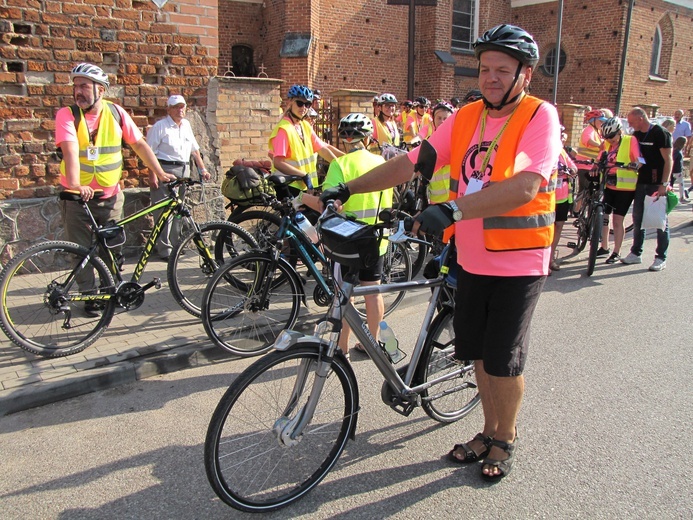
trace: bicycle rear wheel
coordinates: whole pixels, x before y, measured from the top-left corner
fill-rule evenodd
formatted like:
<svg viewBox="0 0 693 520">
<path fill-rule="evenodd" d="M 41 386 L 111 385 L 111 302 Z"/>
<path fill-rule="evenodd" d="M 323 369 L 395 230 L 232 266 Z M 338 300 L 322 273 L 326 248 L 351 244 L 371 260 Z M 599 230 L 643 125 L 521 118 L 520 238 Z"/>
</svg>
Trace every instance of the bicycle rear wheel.
<svg viewBox="0 0 693 520">
<path fill-rule="evenodd" d="M 593 274 L 596 263 L 597 253 L 600 245 L 604 211 L 603 207 L 599 204 L 593 211 L 590 221 L 590 246 L 588 258 L 587 276 L 591 276 Z"/>
<path fill-rule="evenodd" d="M 240 356 L 252 356 L 261 354 L 269 350 L 277 336 L 282 330 L 293 326 L 298 316 L 303 295 L 301 283 L 295 272 L 287 262 L 281 259 L 276 262 L 270 255 L 259 253 L 248 253 L 226 263 L 214 274 L 203 295 L 201 316 L 206 333 L 215 344 L 224 349 Z"/>
<path fill-rule="evenodd" d="M 399 283 L 411 280 L 411 260 L 404 244 L 388 242 L 388 250 L 385 256 L 383 271 L 381 277 L 381 284 Z M 398 307 L 407 292 L 405 291 L 386 293 L 382 294 L 384 305 L 384 316 L 388 316 Z M 365 300 L 363 296 L 358 296 L 353 299 L 354 306 L 362 317 L 366 317 L 366 311 Z"/>
<path fill-rule="evenodd" d="M 100 337 L 109 325 L 115 311 L 115 298 L 98 298 L 97 295 L 114 294 L 115 286 L 113 276 L 100 258 L 90 257 L 87 249 L 71 242 L 55 241 L 33 246 L 11 259 L 0 275 L 0 293 L 2 297 L 2 309 L 0 313 L 0 326 L 10 340 L 26 351 L 45 357 L 63 357 L 80 352 Z M 95 271 L 95 286 L 100 288 L 88 291 L 79 289 L 73 275 L 88 270 Z M 85 315 L 84 306 L 88 300 L 98 301 L 102 308 L 99 316 L 94 317 Z"/>
<path fill-rule="evenodd" d="M 260 249 L 266 250 L 272 246 L 276 241 L 276 236 L 282 221 L 281 216 L 277 213 L 271 211 L 255 210 L 249 210 L 236 215 L 231 215 L 228 220 L 238 225 L 250 234 L 258 244 Z"/>
<path fill-rule="evenodd" d="M 314 414 L 300 436 L 295 439 L 281 433 L 285 429 L 290 433 L 292 422 L 302 415 L 316 378 L 315 370 L 321 356 L 319 343 L 314 343 L 268 354 L 254 363 L 233 382 L 216 407 L 207 431 L 205 446 L 205 466 L 209 481 L 219 498 L 232 507 L 246 512 L 265 512 L 278 509 L 298 500 L 318 484 L 335 465 L 356 425 L 356 414 L 358 410 L 358 387 L 352 371 L 343 355 L 336 355 L 327 375 Z"/>
<path fill-rule="evenodd" d="M 426 390 L 421 393 L 422 407 L 429 417 L 443 423 L 455 422 L 470 413 L 481 402 L 475 380 L 474 361 L 466 361 L 461 365 L 454 360 L 455 348 L 455 337 L 453 325 L 454 309 L 450 306 L 445 306 L 432 323 L 422 351 L 422 356 L 414 378 L 414 384 L 421 384 L 464 367 L 464 372 L 457 378 L 436 385 Z"/>
<path fill-rule="evenodd" d="M 170 290 L 177 303 L 186 311 L 196 317 L 200 317 L 202 298 L 206 287 L 214 272 L 226 261 L 258 247 L 257 242 L 245 230 L 234 224 L 224 221 L 204 223 L 200 225 L 200 232 L 193 231 L 182 239 L 175 247 L 170 257 L 167 269 L 167 278 Z"/>
</svg>

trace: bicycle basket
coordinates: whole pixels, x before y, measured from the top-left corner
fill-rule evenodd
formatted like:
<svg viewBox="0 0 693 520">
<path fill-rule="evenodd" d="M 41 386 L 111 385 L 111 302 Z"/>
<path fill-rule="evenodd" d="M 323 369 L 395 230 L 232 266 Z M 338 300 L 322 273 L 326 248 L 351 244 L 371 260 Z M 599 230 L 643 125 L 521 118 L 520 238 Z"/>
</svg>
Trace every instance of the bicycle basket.
<svg viewBox="0 0 693 520">
<path fill-rule="evenodd" d="M 350 268 L 359 269 L 369 268 L 376 264 L 380 255 L 379 247 L 382 236 L 382 232 L 376 228 L 360 221 L 350 220 L 340 214 L 333 214 L 320 221 L 318 228 L 321 235 L 321 240 L 326 256 L 332 260 Z"/>
<path fill-rule="evenodd" d="M 124 244 L 126 240 L 126 236 L 125 229 L 115 223 L 115 221 L 111 220 L 102 227 L 97 230 L 98 234 L 103 238 L 105 243 L 108 248 L 115 248 Z"/>
</svg>

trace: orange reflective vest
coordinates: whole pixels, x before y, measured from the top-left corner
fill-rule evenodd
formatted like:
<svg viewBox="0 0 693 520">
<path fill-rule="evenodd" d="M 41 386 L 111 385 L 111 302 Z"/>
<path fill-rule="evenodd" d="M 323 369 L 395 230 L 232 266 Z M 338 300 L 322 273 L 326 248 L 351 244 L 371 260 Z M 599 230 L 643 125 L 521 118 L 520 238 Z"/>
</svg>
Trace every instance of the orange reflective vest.
<svg viewBox="0 0 693 520">
<path fill-rule="evenodd" d="M 543 179 L 538 192 L 533 200 L 502 215 L 484 218 L 483 223 L 485 248 L 490 251 L 505 251 L 547 248 L 552 244 L 555 215 L 555 203 L 556 171 L 554 170 L 549 181 Z M 490 183 L 501 182 L 515 175 L 514 165 L 520 140 L 527 126 L 543 101 L 531 96 L 525 96 L 513 113 L 498 143 L 492 170 Z M 484 106 L 482 101 L 477 101 L 461 108 L 457 113 L 452 132 L 451 163 L 451 198 L 457 198 L 459 182 L 462 164 L 478 125 L 469 123 L 480 121 Z"/>
</svg>

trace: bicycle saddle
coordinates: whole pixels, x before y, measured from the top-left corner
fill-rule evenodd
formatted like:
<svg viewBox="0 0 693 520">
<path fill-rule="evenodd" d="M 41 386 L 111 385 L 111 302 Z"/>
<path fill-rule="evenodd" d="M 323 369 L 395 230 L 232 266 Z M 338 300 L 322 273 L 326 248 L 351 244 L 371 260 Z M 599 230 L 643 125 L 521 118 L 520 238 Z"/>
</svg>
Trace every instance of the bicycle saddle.
<svg viewBox="0 0 693 520">
<path fill-rule="evenodd" d="M 81 194 L 79 191 L 68 190 L 64 190 L 59 192 L 58 196 L 60 200 L 79 202 L 82 201 Z M 98 199 L 102 197 L 104 193 L 103 190 L 95 190 L 94 192 L 93 199 Z"/>
<path fill-rule="evenodd" d="M 275 173 L 268 177 L 269 181 L 276 185 L 286 185 L 292 182 L 297 181 L 303 181 L 304 177 L 300 176 L 288 175 L 281 173 Z"/>
</svg>

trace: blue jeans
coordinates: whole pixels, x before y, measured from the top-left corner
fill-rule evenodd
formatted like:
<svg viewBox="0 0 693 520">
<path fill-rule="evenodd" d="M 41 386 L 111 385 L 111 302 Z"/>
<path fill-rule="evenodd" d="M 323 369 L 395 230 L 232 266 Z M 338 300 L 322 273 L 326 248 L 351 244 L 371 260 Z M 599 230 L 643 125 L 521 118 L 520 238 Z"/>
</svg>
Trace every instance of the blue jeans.
<svg viewBox="0 0 693 520">
<path fill-rule="evenodd" d="M 652 195 L 657 192 L 659 185 L 655 185 L 637 184 L 636 187 L 632 213 L 634 226 L 633 233 L 633 242 L 630 252 L 640 257 L 643 252 L 643 245 L 645 237 L 645 230 L 641 228 L 643 216 L 645 196 Z M 657 245 L 655 254 L 656 258 L 666 259 L 670 236 L 668 221 L 665 230 L 657 229 Z"/>
</svg>

